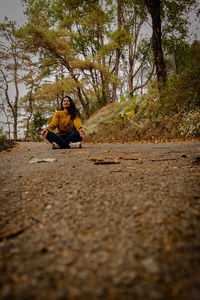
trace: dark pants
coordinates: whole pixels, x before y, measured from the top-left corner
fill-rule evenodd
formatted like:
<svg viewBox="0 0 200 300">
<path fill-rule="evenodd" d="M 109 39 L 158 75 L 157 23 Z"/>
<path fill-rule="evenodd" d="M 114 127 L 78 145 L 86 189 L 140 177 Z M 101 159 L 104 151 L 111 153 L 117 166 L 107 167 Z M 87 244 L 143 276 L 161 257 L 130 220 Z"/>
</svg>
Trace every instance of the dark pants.
<svg viewBox="0 0 200 300">
<path fill-rule="evenodd" d="M 49 132 L 46 137 L 47 140 L 51 143 L 55 142 L 56 143 L 62 148 L 69 148 L 69 143 L 72 142 L 78 142 L 82 140 L 78 131 L 77 131 L 72 132 L 72 133 L 65 137 L 57 135 L 53 132 Z"/>
</svg>

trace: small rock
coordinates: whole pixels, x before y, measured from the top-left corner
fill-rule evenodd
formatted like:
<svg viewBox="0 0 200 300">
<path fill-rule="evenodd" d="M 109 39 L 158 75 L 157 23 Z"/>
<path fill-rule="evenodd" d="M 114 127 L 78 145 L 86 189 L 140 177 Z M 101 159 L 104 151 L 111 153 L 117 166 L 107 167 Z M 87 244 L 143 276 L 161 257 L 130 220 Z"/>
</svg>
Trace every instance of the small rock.
<svg viewBox="0 0 200 300">
<path fill-rule="evenodd" d="M 86 272 L 80 272 L 78 276 L 79 279 L 83 281 L 87 281 L 88 280 L 88 276 Z"/>
<path fill-rule="evenodd" d="M 60 290 L 57 292 L 56 299 L 59 300 L 63 300 L 67 299 L 67 292 L 64 290 Z"/>
<path fill-rule="evenodd" d="M 156 274 L 159 270 L 158 266 L 155 260 L 151 257 L 147 258 L 142 260 L 142 264 L 147 271 L 152 274 Z"/>
<path fill-rule="evenodd" d="M 12 297 L 11 287 L 7 285 L 3 288 L 2 294 L 2 298 L 5 299 L 11 299 Z"/>
<path fill-rule="evenodd" d="M 39 251 L 43 254 L 44 254 L 48 252 L 48 249 L 45 247 L 44 247 Z"/>
<path fill-rule="evenodd" d="M 105 296 L 106 294 L 106 290 L 103 288 L 100 287 L 96 289 L 95 293 L 98 298 L 101 298 Z"/>
</svg>

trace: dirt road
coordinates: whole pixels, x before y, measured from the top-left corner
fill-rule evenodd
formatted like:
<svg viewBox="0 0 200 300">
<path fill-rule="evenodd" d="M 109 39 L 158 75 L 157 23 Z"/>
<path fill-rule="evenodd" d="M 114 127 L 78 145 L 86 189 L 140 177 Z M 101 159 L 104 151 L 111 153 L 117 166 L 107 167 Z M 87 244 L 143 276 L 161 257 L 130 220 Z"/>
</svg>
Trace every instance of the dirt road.
<svg viewBox="0 0 200 300">
<path fill-rule="evenodd" d="M 97 299 L 168 300 L 172 299 L 183 300 L 199 300 L 200 287 L 200 165 L 192 163 L 193 158 L 200 155 L 200 143 L 185 143 L 149 144 L 84 144 L 82 149 L 52 150 L 48 143 L 21 143 L 9 152 L 0 152 L 1 166 L 0 246 L 0 299 Z M 41 159 L 54 157 L 54 162 L 29 163 L 32 157 Z M 95 164 L 99 162 L 111 164 Z"/>
</svg>

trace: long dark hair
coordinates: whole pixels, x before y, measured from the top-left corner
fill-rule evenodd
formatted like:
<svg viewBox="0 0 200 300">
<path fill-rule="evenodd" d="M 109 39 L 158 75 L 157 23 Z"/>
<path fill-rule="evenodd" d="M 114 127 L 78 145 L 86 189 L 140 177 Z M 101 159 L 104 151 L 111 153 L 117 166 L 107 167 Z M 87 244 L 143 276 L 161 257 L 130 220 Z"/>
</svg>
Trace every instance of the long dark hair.
<svg viewBox="0 0 200 300">
<path fill-rule="evenodd" d="M 67 95 L 68 96 L 64 96 L 62 100 L 61 101 L 61 110 L 64 110 L 63 105 L 63 100 L 66 98 L 68 98 L 70 101 L 70 108 L 69 106 L 68 111 L 71 117 L 69 118 L 72 120 L 73 120 L 77 117 L 75 116 L 79 116 L 80 118 L 80 114 L 77 108 L 76 107 L 74 102 L 71 97 Z"/>
</svg>

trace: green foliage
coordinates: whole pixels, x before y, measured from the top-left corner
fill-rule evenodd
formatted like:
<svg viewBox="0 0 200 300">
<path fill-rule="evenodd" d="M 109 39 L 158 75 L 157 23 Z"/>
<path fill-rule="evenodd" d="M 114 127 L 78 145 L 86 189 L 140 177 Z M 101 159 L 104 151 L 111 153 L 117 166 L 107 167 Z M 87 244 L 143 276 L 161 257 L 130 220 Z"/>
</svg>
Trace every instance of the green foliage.
<svg viewBox="0 0 200 300">
<path fill-rule="evenodd" d="M 200 78 L 200 42 L 195 42 L 190 49 L 190 53 L 185 62 L 185 68 L 179 75 L 175 74 L 170 77 L 168 83 L 167 87 L 163 91 L 163 93 L 160 101 L 160 105 L 168 111 L 171 111 L 171 113 L 176 113 L 182 111 L 182 112 L 191 110 L 200 105 L 200 84 L 199 86 Z"/>
<path fill-rule="evenodd" d="M 138 104 L 136 102 L 138 95 L 139 94 L 137 94 L 132 97 L 131 96 L 131 100 L 129 100 L 120 112 L 119 111 L 118 117 L 121 119 L 129 119 L 134 116 L 137 112 L 138 108 Z M 120 103 L 124 102 L 128 97 L 130 98 L 130 93 L 129 93 L 124 97 L 122 96 L 120 100 Z"/>
<path fill-rule="evenodd" d="M 90 109 L 90 115 L 91 115 L 104 106 L 105 106 L 107 101 L 106 102 L 106 97 L 105 93 L 101 93 L 98 99 L 92 102 L 91 100 L 90 104 L 91 102 Z"/>
<path fill-rule="evenodd" d="M 197 109 L 191 110 L 188 114 L 188 112 L 183 113 L 182 118 L 182 122 L 181 122 L 179 131 L 181 136 L 188 137 L 192 136 L 195 137 L 200 137 L 200 110 L 199 108 L 195 108 Z"/>
<path fill-rule="evenodd" d="M 0 127 L 0 151 L 5 150 L 6 150 L 13 147 L 15 143 L 13 142 L 15 141 L 8 140 L 6 133 L 2 130 L 4 129 Z"/>
<path fill-rule="evenodd" d="M 7 137 L 3 130 L 4 129 L 0 127 L 0 144 L 4 144 L 7 139 Z"/>
<path fill-rule="evenodd" d="M 127 95 L 121 97 L 120 99 L 120 103 L 121 103 L 127 100 L 127 99 L 130 95 L 130 93 L 125 94 Z"/>
<path fill-rule="evenodd" d="M 178 38 L 174 36 L 169 39 L 165 37 L 163 40 L 163 46 L 165 50 L 166 54 L 165 57 L 167 68 L 169 74 L 173 74 L 173 72 L 179 73 L 185 69 L 188 59 L 189 58 L 190 60 L 191 56 L 191 51 L 190 46 L 186 41 L 179 37 L 180 38 Z"/>
<path fill-rule="evenodd" d="M 39 111 L 35 111 L 37 112 L 35 113 L 33 119 L 31 123 L 30 130 L 30 135 L 31 139 L 35 142 L 41 141 L 41 134 L 43 126 L 48 123 L 47 122 L 48 120 L 41 115 L 43 114 Z"/>
<path fill-rule="evenodd" d="M 172 0 L 166 0 L 162 1 L 162 17 L 167 21 L 165 25 L 164 32 L 165 34 L 172 35 L 176 30 L 176 33 L 180 34 L 184 37 L 186 36 L 187 32 L 187 30 L 188 20 L 184 18 L 186 13 L 190 10 L 194 10 L 198 4 L 198 1 L 194 0 L 184 0 L 180 1 Z"/>
<path fill-rule="evenodd" d="M 131 42 L 132 40 L 132 36 L 124 29 L 120 30 L 118 30 L 109 35 L 110 39 L 118 44 L 118 48 L 119 47 L 124 43 Z"/>
</svg>

